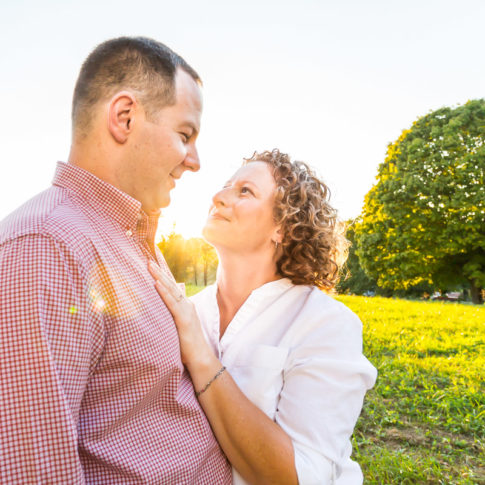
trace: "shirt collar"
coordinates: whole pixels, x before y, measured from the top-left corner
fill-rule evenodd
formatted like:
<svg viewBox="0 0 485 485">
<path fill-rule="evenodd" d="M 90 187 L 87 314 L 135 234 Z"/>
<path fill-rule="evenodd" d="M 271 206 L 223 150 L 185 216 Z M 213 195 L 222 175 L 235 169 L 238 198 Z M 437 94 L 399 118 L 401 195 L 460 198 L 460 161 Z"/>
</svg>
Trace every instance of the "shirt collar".
<svg viewBox="0 0 485 485">
<path fill-rule="evenodd" d="M 279 279 L 268 282 L 257 288 L 250 294 L 253 295 L 260 295 L 263 297 L 279 296 L 278 295 L 294 285 L 289 278 L 284 277 Z"/>
<path fill-rule="evenodd" d="M 112 185 L 100 179 L 88 171 L 74 165 L 58 161 L 54 178 L 53 185 L 67 189 L 73 192 L 95 211 L 118 222 L 123 228 L 137 233 L 140 238 L 153 242 L 158 224 L 159 214 L 148 215 L 142 210 L 140 202 Z"/>
<path fill-rule="evenodd" d="M 262 312 L 266 308 L 273 303 L 287 291 L 295 286 L 289 278 L 282 278 L 277 280 L 271 281 L 253 290 L 247 299 L 239 309 L 233 319 L 229 324 L 224 334 L 220 340 L 220 349 L 224 352 L 232 340 L 233 336 L 239 332 L 243 328 L 258 314 Z M 217 286 L 217 282 L 214 286 L 215 298 L 216 302 Z M 218 307 L 216 303 L 217 311 L 217 317 L 218 323 L 220 319 Z"/>
</svg>

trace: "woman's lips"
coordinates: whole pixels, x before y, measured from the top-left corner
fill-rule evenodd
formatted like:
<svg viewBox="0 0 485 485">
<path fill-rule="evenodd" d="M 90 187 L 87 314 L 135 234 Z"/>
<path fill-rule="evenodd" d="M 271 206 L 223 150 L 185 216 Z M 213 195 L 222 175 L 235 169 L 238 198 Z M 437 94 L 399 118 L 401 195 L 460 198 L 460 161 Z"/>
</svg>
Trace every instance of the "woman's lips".
<svg viewBox="0 0 485 485">
<path fill-rule="evenodd" d="M 216 212 L 211 212 L 213 213 L 210 213 L 209 217 L 214 219 L 228 221 L 230 220 L 220 214 Z"/>
</svg>

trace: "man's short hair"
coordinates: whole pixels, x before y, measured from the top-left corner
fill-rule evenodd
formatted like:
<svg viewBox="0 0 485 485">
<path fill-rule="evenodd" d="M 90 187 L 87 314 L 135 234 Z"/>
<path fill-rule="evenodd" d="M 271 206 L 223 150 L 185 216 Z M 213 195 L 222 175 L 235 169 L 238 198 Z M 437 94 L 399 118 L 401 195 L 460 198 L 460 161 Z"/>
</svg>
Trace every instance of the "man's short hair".
<svg viewBox="0 0 485 485">
<path fill-rule="evenodd" d="M 72 107 L 72 120 L 74 132 L 81 134 L 88 131 L 92 118 L 93 107 L 102 100 L 107 100 L 119 91 L 126 89 L 134 92 L 144 109 L 148 117 L 153 117 L 162 107 L 175 104 L 175 77 L 177 68 L 181 68 L 189 74 L 198 84 L 202 84 L 199 75 L 184 59 L 165 45 L 152 39 L 143 37 L 118 37 L 104 42 L 96 47 L 87 58 L 81 68 L 74 91 Z"/>
</svg>

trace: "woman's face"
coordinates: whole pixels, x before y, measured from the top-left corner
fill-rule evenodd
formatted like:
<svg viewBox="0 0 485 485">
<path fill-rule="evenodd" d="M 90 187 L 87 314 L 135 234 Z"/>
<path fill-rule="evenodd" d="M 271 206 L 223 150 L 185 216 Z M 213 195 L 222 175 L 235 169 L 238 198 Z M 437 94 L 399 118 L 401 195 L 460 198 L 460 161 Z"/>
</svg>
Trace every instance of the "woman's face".
<svg viewBox="0 0 485 485">
<path fill-rule="evenodd" d="M 280 242 L 280 235 L 273 219 L 274 196 L 276 187 L 275 181 L 267 163 L 256 161 L 243 166 L 237 171 L 225 185 L 223 189 L 214 195 L 206 224 L 203 230 L 204 237 L 217 248 L 225 248 L 243 253 L 264 250 L 274 251 L 275 241 Z"/>
</svg>

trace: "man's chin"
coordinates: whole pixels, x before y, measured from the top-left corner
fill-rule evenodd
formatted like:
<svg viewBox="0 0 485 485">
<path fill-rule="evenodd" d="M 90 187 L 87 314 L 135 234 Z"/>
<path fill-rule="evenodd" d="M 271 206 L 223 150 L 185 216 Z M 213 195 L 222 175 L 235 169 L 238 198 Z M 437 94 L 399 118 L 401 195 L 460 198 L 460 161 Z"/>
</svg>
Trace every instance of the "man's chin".
<svg viewBox="0 0 485 485">
<path fill-rule="evenodd" d="M 144 211 L 147 215 L 152 215 L 159 214 L 161 210 L 162 209 L 168 207 L 171 201 L 169 196 L 168 196 L 161 199 L 153 201 L 150 204 L 144 205 L 142 207 Z"/>
<path fill-rule="evenodd" d="M 162 209 L 168 207 L 170 203 L 170 197 L 169 199 L 160 203 L 159 209 Z"/>
<path fill-rule="evenodd" d="M 168 193 L 162 195 L 157 202 L 159 210 L 165 208 L 169 206 L 171 201 L 170 194 Z"/>
</svg>

